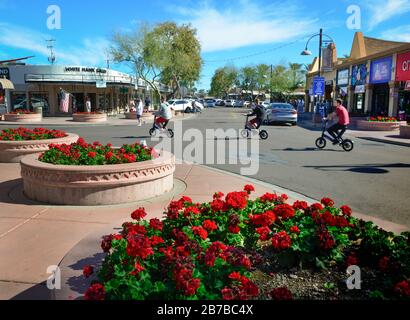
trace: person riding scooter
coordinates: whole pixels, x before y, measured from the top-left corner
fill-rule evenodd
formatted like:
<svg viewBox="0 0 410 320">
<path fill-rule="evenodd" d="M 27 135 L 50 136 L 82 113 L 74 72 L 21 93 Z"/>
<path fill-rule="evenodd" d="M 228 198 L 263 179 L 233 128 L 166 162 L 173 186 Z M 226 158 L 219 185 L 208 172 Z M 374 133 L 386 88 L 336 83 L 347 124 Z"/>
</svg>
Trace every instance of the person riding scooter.
<svg viewBox="0 0 410 320">
<path fill-rule="evenodd" d="M 336 117 L 338 118 L 338 122 L 332 126 L 327 130 L 330 135 L 334 138 L 334 140 L 333 144 L 335 145 L 341 142 L 341 138 L 345 132 L 350 122 L 349 114 L 347 110 L 343 105 L 343 101 L 341 99 L 337 99 L 336 102 L 336 110 L 332 113 L 328 115 L 328 117 L 323 118 L 324 121 L 331 120 Z"/>
<path fill-rule="evenodd" d="M 159 109 L 157 113 L 155 113 L 156 118 L 155 121 L 156 124 L 164 129 L 166 129 L 169 122 L 172 118 L 172 109 L 169 104 L 167 104 L 164 97 L 161 97 L 161 104 Z"/>
<path fill-rule="evenodd" d="M 249 121 L 250 125 L 255 129 L 259 129 L 265 119 L 266 115 L 266 111 L 264 107 L 263 106 L 259 104 L 259 99 L 257 99 L 255 100 L 255 104 L 256 105 L 252 106 L 253 112 L 247 115 L 250 117 L 255 116 L 257 117 Z"/>
</svg>

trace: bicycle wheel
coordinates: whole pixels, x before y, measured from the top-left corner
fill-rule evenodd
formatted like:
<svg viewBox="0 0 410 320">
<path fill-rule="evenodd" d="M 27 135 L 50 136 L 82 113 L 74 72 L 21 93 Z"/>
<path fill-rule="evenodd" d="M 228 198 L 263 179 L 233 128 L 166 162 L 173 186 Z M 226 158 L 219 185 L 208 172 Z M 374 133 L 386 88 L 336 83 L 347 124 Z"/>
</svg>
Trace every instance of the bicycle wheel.
<svg viewBox="0 0 410 320">
<path fill-rule="evenodd" d="M 250 132 L 250 131 L 246 129 L 242 129 L 244 130 L 241 130 L 241 136 L 244 138 L 249 138 L 251 133 Z"/>
<path fill-rule="evenodd" d="M 151 128 L 149 131 L 150 136 L 155 137 L 157 132 L 154 128 Z"/>
<path fill-rule="evenodd" d="M 267 131 L 265 130 L 261 130 L 263 131 L 260 131 L 259 135 L 262 140 L 264 140 L 268 139 L 269 136 Z"/>
<path fill-rule="evenodd" d="M 326 146 L 326 140 L 323 138 L 321 137 L 317 139 L 315 143 L 318 148 L 321 149 L 325 148 Z"/>
<path fill-rule="evenodd" d="M 343 141 L 342 146 L 343 149 L 348 152 L 352 151 L 354 147 L 354 145 L 353 141 L 352 141 L 348 139 L 347 139 Z"/>
<path fill-rule="evenodd" d="M 167 135 L 169 138 L 173 138 L 174 137 L 174 133 L 172 129 L 168 129 L 167 131 Z"/>
</svg>

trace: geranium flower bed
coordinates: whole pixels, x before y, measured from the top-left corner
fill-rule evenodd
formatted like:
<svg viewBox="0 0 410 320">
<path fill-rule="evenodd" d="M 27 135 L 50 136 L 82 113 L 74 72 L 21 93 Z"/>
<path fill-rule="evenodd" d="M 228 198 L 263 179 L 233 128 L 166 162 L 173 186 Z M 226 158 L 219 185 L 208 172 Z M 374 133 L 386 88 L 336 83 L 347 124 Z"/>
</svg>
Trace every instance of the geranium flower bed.
<svg viewBox="0 0 410 320">
<path fill-rule="evenodd" d="M 215 194 L 212 203 L 197 204 L 186 196 L 169 204 L 163 222 L 158 219 L 143 220 L 147 214 L 143 208 L 137 209 L 130 217 L 135 221 L 124 223 L 121 233 L 104 236 L 101 247 L 107 255 L 98 276 L 98 281 L 94 281 L 85 294 L 85 299 L 126 299 L 223 299 L 227 300 L 264 299 L 364 299 L 377 298 L 410 299 L 410 245 L 409 234 L 395 235 L 382 230 L 370 223 L 353 218 L 349 206 L 335 208 L 333 200 L 325 198 L 320 202 L 310 206 L 301 200 L 288 205 L 286 195 L 266 194 L 255 200 L 249 200 L 249 194 L 255 189 L 248 185 L 243 192 L 232 192 L 225 196 L 221 193 Z M 346 289 L 346 268 L 353 264 L 362 268 L 363 287 L 370 283 L 370 287 L 352 291 Z M 318 286 L 319 297 L 309 291 L 309 286 Z M 92 274 L 93 268 L 87 266 L 84 271 L 86 278 Z"/>
<path fill-rule="evenodd" d="M 13 130 L 12 128 L 2 130 L 0 133 L 0 141 L 18 141 L 41 140 L 45 140 L 65 137 L 68 135 L 64 132 L 59 130 L 51 130 L 43 128 L 34 128 L 33 130 L 21 127 Z"/>
<path fill-rule="evenodd" d="M 35 114 L 35 112 L 23 109 L 17 109 L 8 113 L 11 114 L 16 115 L 23 114 Z"/>
<path fill-rule="evenodd" d="M 127 144 L 118 149 L 113 148 L 112 144 L 103 145 L 97 141 L 89 145 L 83 138 L 79 138 L 77 142 L 70 145 L 65 144 L 59 145 L 51 144 L 48 151 L 45 152 L 39 156 L 39 160 L 43 162 L 59 165 L 86 165 L 90 166 L 95 165 L 111 165 L 116 164 L 140 162 L 154 159 L 157 155 L 154 149 L 144 146 L 138 143 L 132 144 Z"/>
<path fill-rule="evenodd" d="M 379 116 L 375 117 L 370 117 L 368 121 L 371 122 L 398 122 L 397 118 L 393 117 L 386 117 Z"/>
</svg>

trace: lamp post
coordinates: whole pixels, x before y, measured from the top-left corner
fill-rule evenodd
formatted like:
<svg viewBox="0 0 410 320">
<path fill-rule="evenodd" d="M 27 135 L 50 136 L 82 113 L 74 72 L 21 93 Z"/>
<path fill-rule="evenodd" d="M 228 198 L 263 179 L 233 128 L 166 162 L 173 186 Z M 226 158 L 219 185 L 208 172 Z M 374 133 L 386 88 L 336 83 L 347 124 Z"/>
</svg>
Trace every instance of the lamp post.
<svg viewBox="0 0 410 320">
<path fill-rule="evenodd" d="M 318 65 L 319 69 L 318 70 L 318 74 L 319 78 L 321 75 L 322 61 L 322 53 L 323 43 L 327 44 L 334 43 L 333 39 L 329 36 L 323 33 L 323 29 L 321 28 L 318 34 L 315 34 L 310 37 L 307 42 L 305 48 L 306 49 L 301 52 L 301 55 L 306 56 L 312 55 L 312 52 L 308 50 L 308 46 L 310 41 L 314 38 L 318 36 L 319 36 L 319 52 L 318 59 L 319 57 Z M 324 41 L 323 38 L 324 36 L 328 38 L 329 40 Z M 321 100 L 322 96 L 319 97 L 319 102 L 321 102 Z"/>
</svg>

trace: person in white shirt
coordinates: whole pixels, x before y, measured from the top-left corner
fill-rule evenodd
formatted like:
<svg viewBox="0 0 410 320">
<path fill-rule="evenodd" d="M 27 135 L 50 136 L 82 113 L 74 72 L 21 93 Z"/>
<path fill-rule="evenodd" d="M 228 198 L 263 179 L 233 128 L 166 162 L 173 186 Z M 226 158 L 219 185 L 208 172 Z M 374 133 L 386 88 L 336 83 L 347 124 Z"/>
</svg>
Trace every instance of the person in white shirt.
<svg viewBox="0 0 410 320">
<path fill-rule="evenodd" d="M 85 104 L 86 110 L 86 112 L 90 113 L 92 108 L 90 99 L 87 95 Z"/>
<path fill-rule="evenodd" d="M 138 124 L 138 126 L 141 126 L 142 124 L 142 118 L 141 120 L 143 113 L 143 104 L 141 100 L 139 99 L 137 99 L 136 102 L 136 112 Z"/>
</svg>

